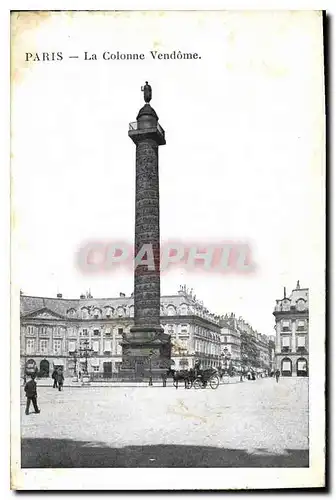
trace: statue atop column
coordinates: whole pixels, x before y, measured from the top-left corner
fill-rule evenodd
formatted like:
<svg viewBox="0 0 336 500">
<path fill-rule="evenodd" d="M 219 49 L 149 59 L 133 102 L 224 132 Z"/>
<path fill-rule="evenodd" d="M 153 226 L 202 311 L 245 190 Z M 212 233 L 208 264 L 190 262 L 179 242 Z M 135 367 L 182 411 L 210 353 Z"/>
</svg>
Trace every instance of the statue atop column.
<svg viewBox="0 0 336 500">
<path fill-rule="evenodd" d="M 144 93 L 144 99 L 146 103 L 149 103 L 151 101 L 152 97 L 152 89 L 150 85 L 149 86 L 148 81 L 146 81 L 145 84 L 145 86 L 142 86 L 141 89 Z"/>
</svg>

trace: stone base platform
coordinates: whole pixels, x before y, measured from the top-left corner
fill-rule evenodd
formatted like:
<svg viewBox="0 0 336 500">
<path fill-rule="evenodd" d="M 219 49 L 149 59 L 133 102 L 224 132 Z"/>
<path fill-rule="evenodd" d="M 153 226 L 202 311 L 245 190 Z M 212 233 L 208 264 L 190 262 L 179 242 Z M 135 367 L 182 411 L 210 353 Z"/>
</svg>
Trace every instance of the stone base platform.
<svg viewBox="0 0 336 500">
<path fill-rule="evenodd" d="M 121 377 L 140 378 L 158 378 L 166 375 L 172 364 L 171 357 L 171 339 L 169 335 L 165 334 L 161 328 L 149 327 L 133 327 L 129 334 L 125 334 L 122 343 L 122 362 L 119 371 Z"/>
</svg>

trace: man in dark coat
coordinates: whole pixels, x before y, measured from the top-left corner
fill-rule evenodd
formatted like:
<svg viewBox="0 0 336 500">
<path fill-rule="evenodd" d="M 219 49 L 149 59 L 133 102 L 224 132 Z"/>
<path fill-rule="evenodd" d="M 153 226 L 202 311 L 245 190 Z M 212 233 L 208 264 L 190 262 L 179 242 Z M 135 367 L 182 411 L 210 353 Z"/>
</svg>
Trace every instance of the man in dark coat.
<svg viewBox="0 0 336 500">
<path fill-rule="evenodd" d="M 276 381 L 278 383 L 280 375 L 280 372 L 278 368 L 275 373 Z"/>
<path fill-rule="evenodd" d="M 26 383 L 24 388 L 26 395 L 27 399 L 26 406 L 26 410 L 25 412 L 27 416 L 29 413 L 30 403 L 32 402 L 34 407 L 35 413 L 40 413 L 40 411 L 37 405 L 37 387 L 36 383 L 34 379 L 34 375 L 31 375 L 31 380 L 30 380 Z"/>
<path fill-rule="evenodd" d="M 55 368 L 52 374 L 52 379 L 54 380 L 53 387 L 53 388 L 57 388 L 57 371 Z"/>
<path fill-rule="evenodd" d="M 59 370 L 57 373 L 57 378 L 56 378 L 58 386 L 59 391 L 61 391 L 63 386 L 64 380 L 64 378 L 62 370 Z"/>
</svg>

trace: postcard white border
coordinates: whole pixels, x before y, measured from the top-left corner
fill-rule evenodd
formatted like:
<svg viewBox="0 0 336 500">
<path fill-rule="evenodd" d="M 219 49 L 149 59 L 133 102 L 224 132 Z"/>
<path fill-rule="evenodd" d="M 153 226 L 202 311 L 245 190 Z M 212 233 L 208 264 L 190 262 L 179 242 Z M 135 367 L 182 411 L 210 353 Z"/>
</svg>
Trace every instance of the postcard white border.
<svg viewBox="0 0 336 500">
<path fill-rule="evenodd" d="M 159 490 L 236 489 L 318 487 L 324 484 L 324 392 L 324 370 L 320 368 L 324 361 L 323 343 L 325 326 L 324 293 L 324 246 L 322 246 L 316 285 L 311 291 L 310 330 L 319 332 L 319 341 L 316 349 L 310 349 L 310 453 L 310 467 L 303 469 L 271 469 L 267 468 L 237 469 L 228 468 L 186 469 L 30 469 L 20 469 L 13 472 L 11 483 L 13 489 L 37 490 L 85 490 Z M 269 1 L 252 2 L 235 1 L 217 2 L 209 1 L 204 8 L 204 2 L 194 2 L 191 9 L 189 2 L 147 2 L 143 8 L 150 10 L 186 10 L 236 9 L 281 9 L 321 9 L 315 1 Z M 11 367 L 12 390 L 11 394 L 12 406 L 11 416 L 12 438 L 12 460 L 16 460 L 19 451 L 20 403 L 17 372 L 19 356 L 19 346 L 12 332 Z M 80 10 L 108 10 L 117 9 L 140 10 L 140 2 L 103 2 L 81 1 Z M 41 1 L 29 3 L 29 10 L 47 9 L 54 10 L 79 10 L 78 2 L 59 2 Z M 12 268 L 12 279 L 13 287 L 11 293 L 12 306 L 11 317 L 11 332 L 18 331 L 19 315 L 18 306 L 19 288 L 15 286 L 15 274 Z M 27 10 L 27 2 L 17 2 L 9 7 L 14 10 Z M 318 240 L 325 241 L 324 225 L 317 236 Z M 6 287 L 4 291 L 3 303 L 6 304 L 6 291 Z M 3 328 L 6 331 L 8 324 Z"/>
</svg>

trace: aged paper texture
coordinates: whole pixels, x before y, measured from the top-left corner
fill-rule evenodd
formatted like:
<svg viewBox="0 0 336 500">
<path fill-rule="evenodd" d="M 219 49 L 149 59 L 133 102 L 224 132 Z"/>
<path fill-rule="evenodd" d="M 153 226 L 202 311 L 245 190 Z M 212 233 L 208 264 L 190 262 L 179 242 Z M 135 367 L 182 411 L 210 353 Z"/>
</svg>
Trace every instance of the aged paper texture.
<svg viewBox="0 0 336 500">
<path fill-rule="evenodd" d="M 12 232 L 11 305 L 11 486 L 17 490 L 98 489 L 106 490 L 237 489 L 323 487 L 325 466 L 325 305 L 324 277 L 325 245 L 325 122 L 322 12 L 314 11 L 28 11 L 11 13 L 11 228 Z"/>
</svg>

